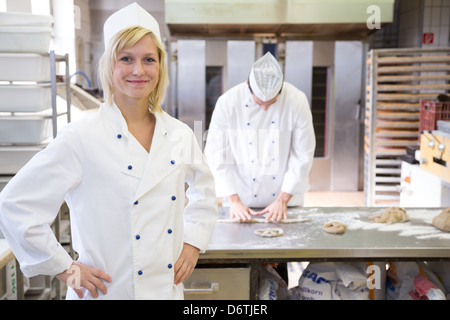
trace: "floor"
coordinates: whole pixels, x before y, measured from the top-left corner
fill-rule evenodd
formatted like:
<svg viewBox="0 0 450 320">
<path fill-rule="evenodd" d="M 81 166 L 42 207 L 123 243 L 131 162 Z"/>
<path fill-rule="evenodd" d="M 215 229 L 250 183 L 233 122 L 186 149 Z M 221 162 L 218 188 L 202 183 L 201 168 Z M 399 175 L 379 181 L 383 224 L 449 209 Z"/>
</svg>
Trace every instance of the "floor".
<svg viewBox="0 0 450 320">
<path fill-rule="evenodd" d="M 328 191 L 326 192 L 309 192 L 305 194 L 304 207 L 361 207 L 365 206 L 364 201 L 364 192 L 336 192 Z M 288 287 L 291 288 L 298 285 L 298 281 L 303 271 L 307 266 L 309 262 L 290 262 L 288 265 L 288 274 L 289 280 Z"/>
</svg>

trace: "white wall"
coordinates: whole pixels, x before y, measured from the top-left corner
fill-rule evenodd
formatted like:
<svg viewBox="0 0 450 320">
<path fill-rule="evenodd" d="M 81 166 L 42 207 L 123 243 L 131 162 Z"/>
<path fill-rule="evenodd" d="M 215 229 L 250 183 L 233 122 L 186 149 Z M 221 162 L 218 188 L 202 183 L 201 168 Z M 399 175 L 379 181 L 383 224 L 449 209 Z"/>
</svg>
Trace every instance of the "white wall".
<svg viewBox="0 0 450 320">
<path fill-rule="evenodd" d="M 92 47 L 91 34 L 91 17 L 90 13 L 89 0 L 74 0 L 75 12 L 75 41 L 76 51 L 77 71 L 81 71 L 85 73 L 89 80 L 92 87 L 96 87 L 97 86 L 92 82 L 94 71 L 92 67 L 92 56 L 91 51 Z M 83 76 L 77 75 L 76 79 L 78 84 L 82 85 L 85 89 L 89 85 Z"/>
<path fill-rule="evenodd" d="M 69 54 L 70 74 L 74 74 L 77 69 L 76 61 L 75 38 L 75 26 L 73 0 L 52 0 L 54 23 L 54 50 L 56 54 Z"/>
<path fill-rule="evenodd" d="M 422 48 L 433 47 L 446 47 L 450 45 L 449 39 L 450 25 L 450 0 L 425 0 L 424 6 L 423 19 L 423 33 L 433 33 L 434 38 L 432 44 L 422 44 Z"/>
<path fill-rule="evenodd" d="M 446 47 L 450 45 L 449 34 L 450 36 L 450 0 L 400 0 L 399 17 L 399 47 Z M 423 33 L 433 33 L 434 39 L 432 44 L 423 44 L 422 39 Z"/>
</svg>

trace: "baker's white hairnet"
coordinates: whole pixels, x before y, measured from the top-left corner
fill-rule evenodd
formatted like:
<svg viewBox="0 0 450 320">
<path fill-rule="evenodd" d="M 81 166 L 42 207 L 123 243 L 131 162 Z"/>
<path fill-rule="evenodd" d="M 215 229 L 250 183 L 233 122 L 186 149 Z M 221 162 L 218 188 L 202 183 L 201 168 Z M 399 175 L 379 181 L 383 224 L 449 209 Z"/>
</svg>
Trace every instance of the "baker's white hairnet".
<svg viewBox="0 0 450 320">
<path fill-rule="evenodd" d="M 252 67 L 249 78 L 249 83 L 251 88 L 253 92 L 259 99 L 263 101 L 267 101 L 271 100 L 280 92 L 283 82 L 283 76 L 281 68 L 277 61 L 269 51 L 266 54 L 255 62 Z"/>
</svg>

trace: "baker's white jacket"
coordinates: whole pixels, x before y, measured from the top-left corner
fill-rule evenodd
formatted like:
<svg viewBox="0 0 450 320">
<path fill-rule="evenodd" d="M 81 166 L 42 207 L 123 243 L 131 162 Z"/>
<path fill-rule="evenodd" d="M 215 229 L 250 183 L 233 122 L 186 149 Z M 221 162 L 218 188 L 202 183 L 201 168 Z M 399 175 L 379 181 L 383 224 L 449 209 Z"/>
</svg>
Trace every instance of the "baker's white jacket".
<svg viewBox="0 0 450 320">
<path fill-rule="evenodd" d="M 265 111 L 254 101 L 249 90 L 247 83 L 242 83 L 232 88 L 219 98 L 214 110 L 208 132 L 205 154 L 215 179 L 217 196 L 224 197 L 234 194 L 238 194 L 243 203 L 250 207 L 257 208 L 264 208 L 273 202 L 281 191 L 293 194 L 288 206 L 303 206 L 304 193 L 309 190 L 309 175 L 312 165 L 315 147 L 315 137 L 312 120 L 312 115 L 306 95 L 289 83 L 284 82 L 283 89 L 276 102 Z"/>
<path fill-rule="evenodd" d="M 183 299 L 182 285 L 174 285 L 174 266 L 185 242 L 199 248 L 202 253 L 206 250 L 218 212 L 213 178 L 198 146 L 195 136 L 188 126 L 164 113 L 156 113 L 156 125 L 150 153 L 146 151 L 128 131 L 125 120 L 117 106 L 102 105 L 97 113 L 87 116 L 64 127 L 55 140 L 39 153 L 9 182 L 0 195 L 0 226 L 20 264 L 24 275 L 29 277 L 41 274 L 57 274 L 69 268 L 73 261 L 56 239 L 49 226 L 55 218 L 61 205 L 65 201 L 69 205 L 73 248 L 79 255 L 79 261 L 104 271 L 112 277 L 112 283 L 106 283 L 108 293 L 99 297 L 105 299 Z M 69 288 L 67 299 L 77 299 L 75 292 Z M 85 290 L 85 299 L 92 299 L 91 295 Z M 189 187 L 185 191 L 185 182 Z"/>
</svg>

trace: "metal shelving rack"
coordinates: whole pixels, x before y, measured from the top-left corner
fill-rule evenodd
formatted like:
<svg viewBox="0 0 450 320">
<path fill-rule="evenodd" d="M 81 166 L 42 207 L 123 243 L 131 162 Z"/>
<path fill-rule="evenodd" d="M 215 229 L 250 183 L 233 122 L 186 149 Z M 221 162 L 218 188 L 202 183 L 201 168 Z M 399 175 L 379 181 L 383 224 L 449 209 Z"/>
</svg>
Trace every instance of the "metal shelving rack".
<svg viewBox="0 0 450 320">
<path fill-rule="evenodd" d="M 366 206 L 382 206 L 399 205 L 400 193 L 401 157 L 406 151 L 406 147 L 417 145 L 419 134 L 420 110 L 420 100 L 435 100 L 438 94 L 448 92 L 450 88 L 450 48 L 405 48 L 403 49 L 379 49 L 369 51 L 366 63 L 366 99 L 364 149 L 364 189 Z"/>
<path fill-rule="evenodd" d="M 56 67 L 57 63 L 64 62 L 65 64 L 65 73 L 64 84 L 66 88 L 66 101 L 67 109 L 65 113 L 67 117 L 68 124 L 71 120 L 71 98 L 70 79 L 69 58 L 68 54 L 63 55 L 56 55 L 54 51 L 49 51 L 50 60 L 51 78 L 52 104 L 52 119 L 53 137 L 55 138 L 57 134 L 57 117 L 62 114 L 58 114 L 57 107 L 57 86 L 58 84 L 56 72 Z"/>
<path fill-rule="evenodd" d="M 67 123 L 71 122 L 71 111 L 70 78 L 69 58 L 68 54 L 62 55 L 57 55 L 54 51 L 50 51 L 48 54 L 50 58 L 50 72 L 51 96 L 52 118 L 52 124 L 53 138 L 56 138 L 58 130 L 58 117 L 64 115 L 67 117 Z M 32 288 L 28 289 L 28 298 L 27 296 L 27 291 L 24 298 L 33 299 L 61 299 L 62 293 L 61 284 L 55 276 L 44 276 L 43 286 L 36 288 Z M 64 213 L 64 204 L 52 225 L 52 228 L 58 241 L 61 242 L 62 233 L 69 232 L 70 224 L 66 223 L 62 223 L 62 216 Z M 57 97 L 57 85 L 64 85 L 66 89 L 66 110 L 63 112 L 58 112 Z M 63 82 L 58 82 L 57 69 L 57 64 L 62 62 L 65 63 L 65 73 Z"/>
<path fill-rule="evenodd" d="M 56 137 L 58 130 L 58 117 L 66 115 L 68 124 L 71 120 L 71 97 L 69 59 L 68 54 L 62 55 L 58 55 L 53 51 L 46 53 L 36 53 L 49 58 L 50 64 L 50 80 L 37 83 L 47 86 L 49 82 L 51 86 L 51 111 L 53 138 Z M 19 299 L 41 300 L 48 299 L 61 299 L 61 283 L 53 276 L 40 276 L 34 277 L 25 281 L 19 267 L 17 268 L 18 274 L 18 285 L 23 289 L 27 281 L 31 285 L 25 290 L 20 290 L 17 297 Z M 51 226 L 59 242 L 61 242 L 61 235 L 69 231 L 70 222 L 66 218 L 63 222 L 61 218 L 66 212 L 64 204 Z M 57 86 L 65 86 L 66 92 L 66 110 L 62 112 L 58 112 L 57 93 Z M 62 80 L 58 80 L 57 69 L 58 63 L 65 63 L 65 74 Z M 73 257 L 73 252 L 69 242 L 69 252 Z M 14 117 L 14 113 L 11 113 L 11 117 Z M 14 81 L 9 81 L 13 85 Z"/>
</svg>

